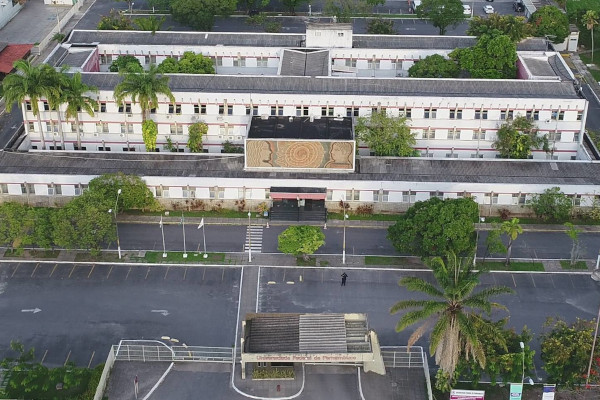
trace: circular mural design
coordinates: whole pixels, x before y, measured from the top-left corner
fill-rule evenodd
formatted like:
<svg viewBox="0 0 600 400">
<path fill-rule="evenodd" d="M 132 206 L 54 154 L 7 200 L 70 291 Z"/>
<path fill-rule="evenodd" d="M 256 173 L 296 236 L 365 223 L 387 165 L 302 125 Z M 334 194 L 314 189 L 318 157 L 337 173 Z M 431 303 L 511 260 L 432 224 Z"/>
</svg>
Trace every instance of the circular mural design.
<svg viewBox="0 0 600 400">
<path fill-rule="evenodd" d="M 322 144 L 318 142 L 280 142 L 278 145 L 277 162 L 281 167 L 296 168 L 317 168 L 321 166 L 323 162 L 325 151 Z"/>
</svg>

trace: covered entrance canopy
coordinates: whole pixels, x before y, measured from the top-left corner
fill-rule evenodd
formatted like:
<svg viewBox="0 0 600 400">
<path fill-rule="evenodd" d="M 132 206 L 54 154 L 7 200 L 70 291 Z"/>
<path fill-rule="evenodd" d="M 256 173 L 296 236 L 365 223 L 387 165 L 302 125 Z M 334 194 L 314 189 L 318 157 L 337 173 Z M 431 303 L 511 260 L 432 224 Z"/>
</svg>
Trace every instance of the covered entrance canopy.
<svg viewBox="0 0 600 400">
<path fill-rule="evenodd" d="M 270 187 L 270 195 L 271 199 L 275 200 L 290 199 L 299 200 L 303 199 L 318 200 L 326 200 L 326 188 L 317 188 L 295 187 Z"/>
<path fill-rule="evenodd" d="M 260 313 L 258 314 L 248 314 L 242 324 L 241 352 L 242 378 L 245 378 L 246 363 L 259 363 L 263 364 L 278 363 L 317 363 L 330 364 L 349 363 L 361 365 L 368 371 L 385 374 L 385 370 L 377 336 L 367 325 L 367 318 L 365 314 L 307 314 L 285 313 Z"/>
</svg>

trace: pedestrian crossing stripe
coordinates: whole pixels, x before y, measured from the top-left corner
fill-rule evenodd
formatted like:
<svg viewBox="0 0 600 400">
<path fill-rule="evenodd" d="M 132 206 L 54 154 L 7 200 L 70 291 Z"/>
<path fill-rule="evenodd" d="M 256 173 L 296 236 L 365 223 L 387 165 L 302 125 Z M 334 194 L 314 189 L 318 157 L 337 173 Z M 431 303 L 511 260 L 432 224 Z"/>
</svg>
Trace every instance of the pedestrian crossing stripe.
<svg viewBox="0 0 600 400">
<path fill-rule="evenodd" d="M 249 251 L 249 247 L 252 252 L 260 253 L 262 251 L 262 247 L 263 227 L 261 226 L 248 226 L 247 228 L 245 244 L 244 245 L 244 251 Z"/>
</svg>

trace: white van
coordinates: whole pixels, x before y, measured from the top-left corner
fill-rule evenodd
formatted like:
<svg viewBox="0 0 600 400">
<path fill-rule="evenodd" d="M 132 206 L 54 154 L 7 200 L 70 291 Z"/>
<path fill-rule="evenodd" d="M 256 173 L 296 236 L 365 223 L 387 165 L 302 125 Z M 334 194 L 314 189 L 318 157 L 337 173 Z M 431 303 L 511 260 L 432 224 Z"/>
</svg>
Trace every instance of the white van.
<svg viewBox="0 0 600 400">
<path fill-rule="evenodd" d="M 471 16 L 472 12 L 471 10 L 471 6 L 469 5 L 464 5 L 463 3 L 463 11 L 464 15 Z"/>
</svg>

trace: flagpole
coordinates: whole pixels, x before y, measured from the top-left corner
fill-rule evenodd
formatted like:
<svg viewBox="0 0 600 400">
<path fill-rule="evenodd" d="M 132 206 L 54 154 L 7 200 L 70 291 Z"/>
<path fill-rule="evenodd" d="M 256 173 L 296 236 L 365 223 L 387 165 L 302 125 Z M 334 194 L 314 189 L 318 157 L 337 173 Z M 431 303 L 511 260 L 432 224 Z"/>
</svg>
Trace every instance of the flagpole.
<svg viewBox="0 0 600 400">
<path fill-rule="evenodd" d="M 166 249 L 165 245 L 165 241 L 163 223 L 163 218 L 161 214 L 160 224 L 162 237 L 163 248 L 163 252 L 162 257 L 165 258 L 167 257 Z"/>
<path fill-rule="evenodd" d="M 208 256 L 206 248 L 206 242 L 205 231 L 205 227 L 203 223 L 203 235 L 204 249 L 204 253 L 203 258 L 208 258 Z"/>
<path fill-rule="evenodd" d="M 183 232 L 183 246 L 184 250 L 183 254 L 183 258 L 187 258 L 186 246 L 185 229 L 185 224 L 183 210 L 181 220 Z"/>
</svg>

